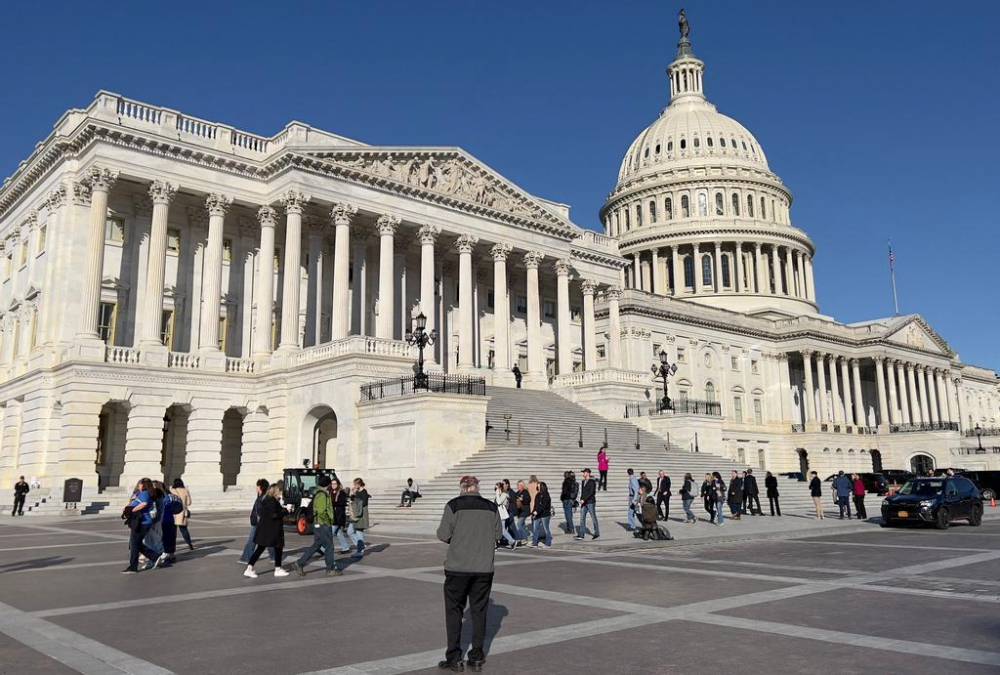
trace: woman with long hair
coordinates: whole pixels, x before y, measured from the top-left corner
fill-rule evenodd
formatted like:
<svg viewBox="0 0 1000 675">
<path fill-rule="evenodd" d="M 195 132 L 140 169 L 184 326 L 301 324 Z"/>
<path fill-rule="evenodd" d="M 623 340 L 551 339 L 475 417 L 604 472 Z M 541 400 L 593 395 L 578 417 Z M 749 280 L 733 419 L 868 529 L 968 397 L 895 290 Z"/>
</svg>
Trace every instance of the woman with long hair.
<svg viewBox="0 0 1000 675">
<path fill-rule="evenodd" d="M 332 478 L 329 489 L 334 516 L 332 532 L 338 543 L 340 553 L 345 554 L 350 553 L 352 549 L 346 535 L 348 524 L 347 510 L 349 498 L 348 492 L 343 489 L 343 485 L 338 478 Z"/>
<path fill-rule="evenodd" d="M 533 541 L 531 547 L 548 548 L 552 546 L 552 536 L 550 525 L 552 504 L 547 485 L 544 481 L 539 481 L 537 485 L 537 492 L 534 499 L 534 506 L 532 511 Z M 544 542 L 539 541 L 544 537 Z"/>
<path fill-rule="evenodd" d="M 517 542 L 510 532 L 508 524 L 510 520 L 510 516 L 508 508 L 509 500 L 509 496 L 504 486 L 504 482 L 500 481 L 495 484 L 495 491 L 494 502 L 497 504 L 499 517 L 502 523 L 502 535 L 506 541 L 509 548 L 513 549 L 516 548 Z M 500 546 L 500 542 L 498 542 L 498 547 Z"/>
<path fill-rule="evenodd" d="M 182 511 L 175 516 L 175 522 L 178 530 L 190 550 L 194 550 L 194 548 L 188 528 L 188 523 L 190 516 L 190 507 L 192 500 L 190 493 L 181 478 L 175 478 L 172 484 L 171 493 L 179 499 L 182 505 Z"/>
<path fill-rule="evenodd" d="M 253 568 L 265 549 L 273 547 L 275 558 L 274 576 L 283 577 L 290 575 L 281 565 L 284 543 L 284 519 L 285 509 L 280 503 L 283 493 L 283 486 L 281 482 L 276 482 L 270 486 L 261 502 L 259 520 L 255 534 L 255 549 L 244 572 L 244 576 L 250 578 L 257 578 L 257 574 Z"/>
<path fill-rule="evenodd" d="M 708 514 L 710 523 L 714 522 L 715 513 L 714 479 L 711 473 L 706 473 L 701 487 L 700 494 L 703 500 L 704 509 Z"/>
<path fill-rule="evenodd" d="M 682 500 L 682 507 L 685 514 L 685 523 L 694 523 L 698 521 L 691 510 L 691 505 L 694 500 L 694 496 L 692 492 L 694 488 L 692 473 L 685 473 L 684 480 L 680 493 Z"/>
<path fill-rule="evenodd" d="M 727 499 L 727 489 L 720 473 L 716 471 L 712 473 L 715 502 L 716 524 L 722 526 L 725 521 L 724 512 Z"/>
<path fill-rule="evenodd" d="M 353 558 L 362 559 L 365 548 L 365 532 L 369 526 L 369 515 L 368 508 L 369 496 L 362 478 L 358 477 L 354 479 L 350 493 L 350 520 L 346 534 L 354 540 L 356 548 Z"/>
</svg>

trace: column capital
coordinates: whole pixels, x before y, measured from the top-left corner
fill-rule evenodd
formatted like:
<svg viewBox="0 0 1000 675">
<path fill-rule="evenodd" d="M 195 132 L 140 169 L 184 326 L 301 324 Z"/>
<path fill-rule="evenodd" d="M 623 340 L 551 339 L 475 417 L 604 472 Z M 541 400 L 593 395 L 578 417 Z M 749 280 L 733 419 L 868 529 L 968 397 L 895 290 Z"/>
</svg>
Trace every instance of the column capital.
<svg viewBox="0 0 1000 675">
<path fill-rule="evenodd" d="M 391 214 L 383 214 L 377 218 L 376 226 L 380 236 L 394 236 L 400 224 L 401 220 L 399 217 Z"/>
<path fill-rule="evenodd" d="M 905 362 L 905 367 L 909 372 L 913 372 L 915 368 L 915 364 L 912 362 Z"/>
<path fill-rule="evenodd" d="M 472 250 L 478 242 L 478 238 L 472 235 L 466 234 L 462 234 L 455 241 L 454 245 L 460 254 L 465 253 L 471 254 Z"/>
<path fill-rule="evenodd" d="M 778 361 L 786 361 L 788 360 L 788 356 L 787 352 L 781 351 L 776 353 L 774 356 Z"/>
<path fill-rule="evenodd" d="M 506 262 L 513 249 L 512 245 L 507 243 L 497 243 L 490 249 L 490 253 L 493 258 L 494 262 Z"/>
<path fill-rule="evenodd" d="M 418 231 L 417 236 L 422 245 L 434 245 L 440 233 L 440 228 L 430 224 L 422 224 Z"/>
<path fill-rule="evenodd" d="M 277 218 L 277 213 L 275 209 L 269 205 L 265 205 L 260 207 L 257 214 L 261 227 L 266 227 L 273 228 L 276 226 Z"/>
<path fill-rule="evenodd" d="M 50 212 L 60 208 L 67 202 L 67 191 L 65 185 L 58 185 L 49 192 L 47 196 L 48 207 Z"/>
<path fill-rule="evenodd" d="M 859 366 L 860 362 L 861 361 L 857 358 L 849 358 L 849 363 L 852 368 L 855 368 Z"/>
<path fill-rule="evenodd" d="M 814 350 L 808 349 L 801 349 L 800 351 L 801 355 L 805 358 L 810 358 L 814 355 Z"/>
<path fill-rule="evenodd" d="M 311 196 L 293 188 L 288 190 L 285 194 L 281 196 L 280 201 L 284 208 L 287 214 L 301 214 L 304 208 L 311 200 Z"/>
<path fill-rule="evenodd" d="M 173 199 L 176 194 L 176 186 L 166 181 L 160 180 L 153 180 L 149 187 L 149 194 L 154 204 L 168 205 Z"/>
<path fill-rule="evenodd" d="M 73 181 L 71 185 L 72 193 L 71 199 L 72 203 L 85 206 L 90 204 L 91 200 L 91 189 L 89 183 L 82 181 Z"/>
<path fill-rule="evenodd" d="M 330 215 L 335 225 L 350 225 L 352 220 L 356 216 L 358 209 L 356 205 L 344 202 L 335 202 L 331 209 Z"/>
<path fill-rule="evenodd" d="M 877 364 L 881 365 L 886 361 L 886 357 L 883 355 L 875 355 L 872 357 Z"/>
<path fill-rule="evenodd" d="M 588 279 L 583 279 L 580 284 L 582 295 L 594 295 L 598 285 L 596 281 Z"/>
<path fill-rule="evenodd" d="M 617 301 L 621 298 L 623 293 L 621 289 L 617 287 L 613 286 L 606 289 L 605 294 L 609 301 Z"/>
<path fill-rule="evenodd" d="M 558 276 L 568 276 L 573 270 L 571 263 L 568 259 L 558 259 L 552 264 Z"/>
<path fill-rule="evenodd" d="M 83 180 L 88 183 L 92 191 L 101 191 L 108 192 L 119 176 L 119 172 L 115 170 L 94 166 L 87 171 Z"/>
<path fill-rule="evenodd" d="M 523 259 L 526 269 L 537 269 L 545 256 L 544 254 L 538 251 L 530 251 L 525 254 Z"/>
<path fill-rule="evenodd" d="M 210 216 L 224 217 L 228 211 L 233 201 L 233 197 L 219 193 L 210 193 L 206 198 L 206 208 Z"/>
</svg>

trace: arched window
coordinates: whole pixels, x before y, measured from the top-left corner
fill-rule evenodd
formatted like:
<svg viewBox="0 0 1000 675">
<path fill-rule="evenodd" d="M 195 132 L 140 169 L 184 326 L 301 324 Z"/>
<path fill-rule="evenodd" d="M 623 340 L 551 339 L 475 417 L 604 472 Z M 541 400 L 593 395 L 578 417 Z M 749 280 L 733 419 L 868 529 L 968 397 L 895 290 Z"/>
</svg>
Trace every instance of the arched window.
<svg viewBox="0 0 1000 675">
<path fill-rule="evenodd" d="M 686 149 L 686 139 L 683 139 L 683 137 L 680 141 L 680 149 L 682 150 Z"/>
<path fill-rule="evenodd" d="M 667 148 L 667 152 L 672 152 L 673 148 L 673 145 L 672 140 L 670 141 L 668 141 Z"/>
<path fill-rule="evenodd" d="M 705 389 L 705 400 L 711 402 L 715 402 L 716 398 L 716 394 L 714 384 L 711 382 L 706 382 Z"/>
<path fill-rule="evenodd" d="M 686 218 L 690 217 L 690 210 L 689 197 L 686 195 L 682 195 L 681 201 L 682 217 Z"/>
<path fill-rule="evenodd" d="M 707 146 L 710 148 L 714 147 L 713 146 L 713 139 L 710 135 L 706 140 L 707 140 Z"/>
<path fill-rule="evenodd" d="M 747 195 L 747 216 L 751 218 L 754 217 L 754 210 L 753 199 L 751 195 Z"/>
<path fill-rule="evenodd" d="M 698 210 L 699 216 L 703 217 L 707 217 L 708 213 L 708 201 L 707 192 L 703 191 L 699 191 L 697 194 Z"/>
<path fill-rule="evenodd" d="M 655 153 L 658 154 L 661 152 L 661 146 L 658 142 L 657 145 L 655 147 Z"/>
<path fill-rule="evenodd" d="M 644 157 L 647 158 L 648 158 L 649 154 L 649 149 L 647 146 L 644 151 Z"/>
<path fill-rule="evenodd" d="M 625 227 L 626 231 L 630 230 L 631 225 L 630 218 L 630 212 L 628 208 L 624 209 L 625 221 Z"/>
<path fill-rule="evenodd" d="M 737 149 L 737 143 L 735 138 L 732 138 L 730 139 L 732 148 L 735 150 Z"/>
<path fill-rule="evenodd" d="M 702 275 L 703 279 L 702 280 L 703 285 L 710 286 L 713 284 L 712 276 L 712 256 L 709 254 L 704 254 L 701 259 Z"/>
<path fill-rule="evenodd" d="M 667 220 L 671 220 L 673 217 L 672 200 L 670 197 L 666 197 L 664 203 L 665 214 Z"/>
<path fill-rule="evenodd" d="M 715 196 L 715 213 L 718 217 L 724 215 L 724 198 L 722 192 L 717 192 Z"/>
<path fill-rule="evenodd" d="M 735 192 L 732 196 L 732 200 L 733 212 L 735 216 L 740 216 L 740 207 L 739 196 Z"/>
<path fill-rule="evenodd" d="M 641 204 L 636 204 L 636 223 L 637 227 L 642 226 L 643 222 L 642 213 L 642 208 Z"/>
<path fill-rule="evenodd" d="M 688 288 L 694 288 L 694 265 L 693 256 L 685 256 L 683 264 L 684 270 L 684 286 Z"/>
<path fill-rule="evenodd" d="M 720 137 L 720 147 L 725 148 L 726 146 L 726 140 L 724 137 Z"/>
<path fill-rule="evenodd" d="M 765 198 L 762 196 L 760 199 L 760 215 L 761 219 L 766 219 L 766 215 Z"/>
<path fill-rule="evenodd" d="M 730 264 L 729 255 L 723 255 L 721 259 L 721 265 L 722 285 L 725 287 L 731 287 L 732 285 L 731 281 Z"/>
<path fill-rule="evenodd" d="M 693 145 L 695 149 L 700 147 L 700 139 L 696 136 L 693 141 Z"/>
<path fill-rule="evenodd" d="M 747 146 L 745 141 L 742 141 L 742 147 L 744 151 L 747 151 Z"/>
<path fill-rule="evenodd" d="M 657 213 L 656 212 L 656 204 L 655 200 L 651 200 L 648 205 L 649 209 L 650 221 L 651 223 L 656 222 Z"/>
</svg>

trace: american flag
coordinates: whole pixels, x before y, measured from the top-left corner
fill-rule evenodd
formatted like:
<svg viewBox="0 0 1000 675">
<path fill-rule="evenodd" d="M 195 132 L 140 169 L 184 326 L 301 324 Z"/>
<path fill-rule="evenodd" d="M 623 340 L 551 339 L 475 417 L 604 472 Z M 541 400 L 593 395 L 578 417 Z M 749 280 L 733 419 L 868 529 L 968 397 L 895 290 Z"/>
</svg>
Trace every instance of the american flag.
<svg viewBox="0 0 1000 675">
<path fill-rule="evenodd" d="M 895 262 L 896 258 L 890 242 L 888 250 L 888 258 L 890 270 L 894 270 Z"/>
</svg>

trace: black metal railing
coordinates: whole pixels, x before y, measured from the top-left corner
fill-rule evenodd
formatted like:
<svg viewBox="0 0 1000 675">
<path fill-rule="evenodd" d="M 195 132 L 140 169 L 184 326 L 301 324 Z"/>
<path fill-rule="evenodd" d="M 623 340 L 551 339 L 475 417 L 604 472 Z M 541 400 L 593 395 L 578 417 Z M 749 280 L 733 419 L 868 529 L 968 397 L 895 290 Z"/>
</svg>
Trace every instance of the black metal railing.
<svg viewBox="0 0 1000 675">
<path fill-rule="evenodd" d="M 691 399 L 672 399 L 670 408 L 664 410 L 657 406 L 650 406 L 644 403 L 627 403 L 625 409 L 625 418 L 648 416 L 685 414 L 695 414 L 722 417 L 721 402 Z"/>
<path fill-rule="evenodd" d="M 980 428 L 978 435 L 976 429 L 967 429 L 963 432 L 963 436 L 967 437 L 988 436 L 1000 436 L 1000 428 L 993 427 L 989 428 Z"/>
<path fill-rule="evenodd" d="M 935 431 L 958 431 L 958 424 L 954 422 L 936 422 L 938 423 L 902 424 L 890 425 L 889 429 L 890 433 L 905 433 Z"/>
<path fill-rule="evenodd" d="M 1000 454 L 1000 446 L 996 446 L 992 447 L 986 447 L 982 448 L 974 447 L 970 447 L 952 448 L 951 451 L 953 455 L 973 455 L 996 454 Z"/>
<path fill-rule="evenodd" d="M 484 378 L 479 378 L 459 375 L 427 374 L 422 380 L 414 376 L 408 376 L 396 378 L 389 378 L 368 383 L 361 386 L 361 401 L 371 401 L 411 395 L 422 392 L 445 393 L 474 396 L 486 396 L 486 383 Z"/>
</svg>

